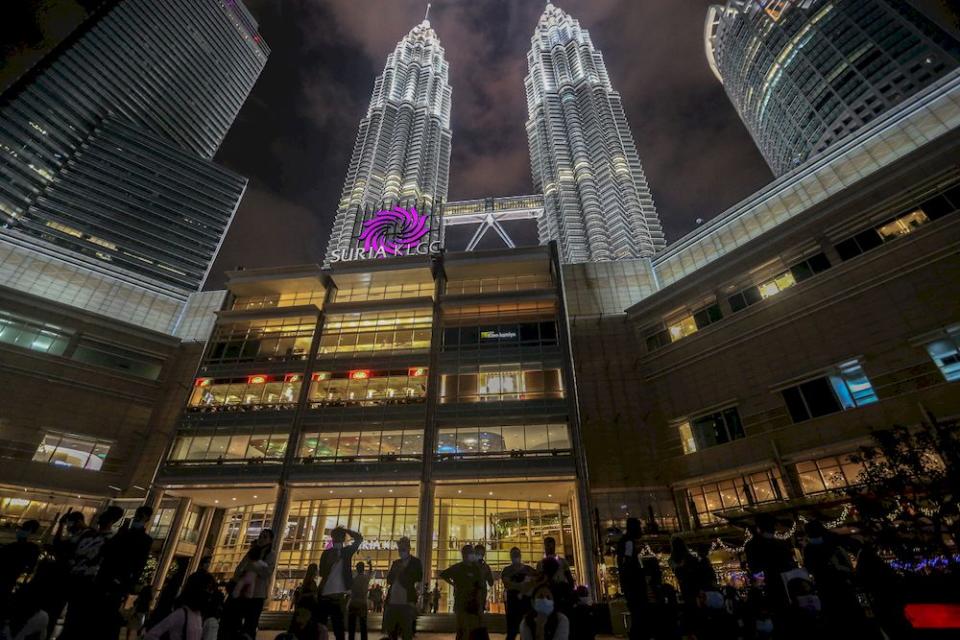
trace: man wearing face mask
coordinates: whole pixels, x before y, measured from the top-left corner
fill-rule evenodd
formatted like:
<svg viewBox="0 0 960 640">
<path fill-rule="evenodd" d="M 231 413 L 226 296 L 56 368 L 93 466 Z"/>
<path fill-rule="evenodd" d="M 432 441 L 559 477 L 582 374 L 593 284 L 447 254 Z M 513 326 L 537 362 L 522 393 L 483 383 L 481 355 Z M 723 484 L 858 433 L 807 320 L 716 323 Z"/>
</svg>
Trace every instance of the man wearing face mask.
<svg viewBox="0 0 960 640">
<path fill-rule="evenodd" d="M 24 522 L 17 528 L 15 541 L 3 546 L 0 550 L 0 614 L 4 614 L 11 595 L 18 581 L 22 575 L 32 573 L 38 562 L 40 551 L 39 545 L 29 539 L 39 530 L 39 522 L 35 520 L 29 520 Z"/>
<path fill-rule="evenodd" d="M 399 636 L 404 640 L 412 640 L 417 610 L 418 585 L 423 581 L 423 569 L 421 561 L 411 554 L 411 544 L 409 538 L 403 537 L 397 541 L 399 558 L 392 563 L 386 580 L 388 587 L 383 622 L 383 632 L 393 640 Z"/>
<path fill-rule="evenodd" d="M 363 538 L 360 533 L 341 527 L 336 527 L 331 532 L 332 546 L 321 553 L 319 565 L 320 583 L 320 599 L 319 606 L 321 618 L 329 617 L 336 640 L 344 640 L 344 621 L 348 596 L 352 585 L 352 557 L 359 548 Z M 352 541 L 350 545 L 344 545 L 348 533 Z"/>
<path fill-rule="evenodd" d="M 483 576 L 473 545 L 463 545 L 462 551 L 462 561 L 451 566 L 441 572 L 439 577 L 454 586 L 454 611 L 456 615 L 457 629 L 456 640 L 469 640 L 474 632 L 482 626 L 482 612 L 483 608 L 482 593 Z"/>
<path fill-rule="evenodd" d="M 506 616 L 506 633 L 505 640 L 514 640 L 519 632 L 520 624 L 524 616 L 530 609 L 530 598 L 527 589 L 534 577 L 535 570 L 530 566 L 522 563 L 520 549 L 514 546 L 510 551 L 511 564 L 504 568 L 501 572 L 501 579 L 503 583 L 505 594 Z"/>
</svg>

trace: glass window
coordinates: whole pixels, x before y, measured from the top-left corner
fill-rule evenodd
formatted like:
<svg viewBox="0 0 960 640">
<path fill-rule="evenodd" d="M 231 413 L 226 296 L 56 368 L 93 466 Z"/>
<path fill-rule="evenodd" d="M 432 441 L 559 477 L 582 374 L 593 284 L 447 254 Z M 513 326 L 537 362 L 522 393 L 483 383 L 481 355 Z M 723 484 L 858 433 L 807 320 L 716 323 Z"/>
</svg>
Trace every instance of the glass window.
<svg viewBox="0 0 960 640">
<path fill-rule="evenodd" d="M 745 437 L 742 425 L 736 408 L 732 407 L 721 411 L 693 418 L 689 421 L 695 445 L 697 450 L 725 443 Z"/>
<path fill-rule="evenodd" d="M 696 441 L 689 421 L 685 421 L 678 424 L 678 429 L 684 454 L 689 454 L 697 451 Z"/>
<path fill-rule="evenodd" d="M 847 409 L 875 403 L 878 399 L 876 394 L 860 363 L 856 359 L 838 365 L 839 373 L 831 377 L 831 382 L 843 407 Z"/>
<path fill-rule="evenodd" d="M 667 329 L 669 330 L 671 340 L 675 341 L 687 336 L 697 331 L 698 327 L 692 315 L 688 315 L 678 320 L 668 323 Z"/>
<path fill-rule="evenodd" d="M 877 231 L 884 240 L 887 240 L 911 233 L 915 229 L 929 221 L 927 216 L 922 210 L 917 209 L 878 227 Z"/>
<path fill-rule="evenodd" d="M 102 469 L 104 461 L 107 457 L 110 449 L 110 443 L 92 438 L 68 434 L 46 433 L 34 454 L 31 460 L 66 467 L 73 467 L 81 469 L 98 471 Z"/>
<path fill-rule="evenodd" d="M 797 422 L 877 402 L 878 398 L 860 363 L 856 359 L 839 364 L 835 374 L 813 379 L 781 391 L 789 413 L 793 421 Z"/>
<path fill-rule="evenodd" d="M 63 355 L 72 335 L 59 327 L 5 311 L 0 311 L 0 342 L 22 348 L 58 356 Z"/>
<path fill-rule="evenodd" d="M 432 309 L 419 309 L 394 312 L 372 312 L 330 315 L 325 321 L 318 354 L 322 356 L 336 357 L 351 356 L 359 352 L 388 352 L 420 350 L 430 349 L 432 314 Z"/>
<path fill-rule="evenodd" d="M 930 343 L 926 345 L 926 350 L 941 372 L 945 380 L 950 381 L 960 380 L 960 325 L 949 328 L 947 337 Z"/>
</svg>

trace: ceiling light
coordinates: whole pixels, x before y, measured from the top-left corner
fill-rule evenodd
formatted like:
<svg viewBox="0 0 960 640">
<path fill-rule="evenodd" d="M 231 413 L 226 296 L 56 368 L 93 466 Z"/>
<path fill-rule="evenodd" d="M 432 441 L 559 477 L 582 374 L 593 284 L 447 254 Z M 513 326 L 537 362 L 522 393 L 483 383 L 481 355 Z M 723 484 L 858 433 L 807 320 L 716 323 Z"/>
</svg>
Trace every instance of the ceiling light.
<svg viewBox="0 0 960 640">
<path fill-rule="evenodd" d="M 493 492 L 491 491 L 487 494 L 491 496 L 493 495 Z"/>
<path fill-rule="evenodd" d="M 251 496 L 255 499 L 256 499 L 259 497 L 256 495 Z"/>
<path fill-rule="evenodd" d="M 219 504 L 219 500 L 217 499 L 215 499 L 214 502 L 215 504 Z"/>
</svg>

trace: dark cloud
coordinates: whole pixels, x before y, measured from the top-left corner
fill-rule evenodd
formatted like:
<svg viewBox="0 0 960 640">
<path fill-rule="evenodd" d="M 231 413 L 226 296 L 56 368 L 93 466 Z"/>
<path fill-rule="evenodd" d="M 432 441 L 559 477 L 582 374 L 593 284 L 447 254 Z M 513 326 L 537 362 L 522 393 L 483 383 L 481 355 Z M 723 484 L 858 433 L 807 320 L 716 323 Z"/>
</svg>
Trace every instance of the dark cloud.
<svg viewBox="0 0 960 640">
<path fill-rule="evenodd" d="M 259 0 L 247 2 L 272 50 L 270 61 L 216 160 L 256 180 L 258 194 L 270 192 L 300 213 L 284 223 L 304 219 L 303 211 L 312 213 L 312 222 L 288 238 L 267 229 L 277 218 L 262 197 L 244 199 L 208 287 L 223 283 L 215 270 L 254 254 L 259 265 L 269 256 L 279 263 L 311 262 L 320 259 L 340 194 L 359 119 L 364 115 L 375 78 L 398 40 L 422 19 L 425 3 L 415 0 Z M 694 228 L 696 218 L 709 219 L 767 183 L 772 177 L 704 59 L 702 33 L 708 0 L 560 0 L 559 5 L 580 20 L 603 52 L 615 88 L 621 92 L 636 143 L 669 239 L 676 239 Z M 429 17 L 446 51 L 453 93 L 452 116 L 453 144 L 449 198 L 453 199 L 532 192 L 525 127 L 527 116 L 524 80 L 531 35 L 544 4 L 537 0 L 435 1 Z M 520 225 L 519 238 L 531 242 L 536 234 Z"/>
</svg>

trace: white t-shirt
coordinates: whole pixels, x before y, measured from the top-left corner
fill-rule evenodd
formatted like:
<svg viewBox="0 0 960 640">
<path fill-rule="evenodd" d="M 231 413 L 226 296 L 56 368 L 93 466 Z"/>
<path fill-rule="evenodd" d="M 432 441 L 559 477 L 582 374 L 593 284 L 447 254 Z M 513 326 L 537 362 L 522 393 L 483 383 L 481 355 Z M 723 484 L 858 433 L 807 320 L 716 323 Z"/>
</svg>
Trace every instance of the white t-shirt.
<svg viewBox="0 0 960 640">
<path fill-rule="evenodd" d="M 344 580 L 343 571 L 343 561 L 342 557 L 335 562 L 330 571 L 330 573 L 322 588 L 322 595 L 333 595 L 347 593 L 348 591 Z"/>
</svg>

